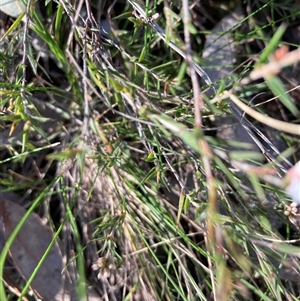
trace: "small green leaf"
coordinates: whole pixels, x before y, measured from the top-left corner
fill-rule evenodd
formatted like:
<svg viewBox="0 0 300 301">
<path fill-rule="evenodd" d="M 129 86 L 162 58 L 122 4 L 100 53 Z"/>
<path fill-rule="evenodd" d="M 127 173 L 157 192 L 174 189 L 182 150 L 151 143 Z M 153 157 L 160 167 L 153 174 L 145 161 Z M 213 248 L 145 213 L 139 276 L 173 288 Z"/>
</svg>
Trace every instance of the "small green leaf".
<svg viewBox="0 0 300 301">
<path fill-rule="evenodd" d="M 281 25 L 275 33 L 269 42 L 269 43 L 265 49 L 264 49 L 259 58 L 259 60 L 255 65 L 256 67 L 262 64 L 267 62 L 270 55 L 274 52 L 278 45 L 282 36 L 284 33 L 286 29 L 286 25 Z"/>
<path fill-rule="evenodd" d="M 25 122 L 23 129 L 24 130 L 22 136 L 22 153 L 24 153 L 25 152 L 28 140 L 31 127 L 31 123 L 29 120 Z"/>
<path fill-rule="evenodd" d="M 25 14 L 25 12 L 21 14 L 10 27 L 2 37 L 1 36 L 0 42 L 2 42 L 15 28 L 19 25 L 23 18 Z"/>
<path fill-rule="evenodd" d="M 62 4 L 59 4 L 58 7 L 55 20 L 55 24 L 54 29 L 56 40 L 59 41 L 60 39 L 60 34 L 62 21 L 64 9 Z"/>
<path fill-rule="evenodd" d="M 83 152 L 83 150 L 81 149 L 67 149 L 66 151 L 58 153 L 53 153 L 46 156 L 47 159 L 49 160 L 53 160 L 70 159 L 75 159 L 76 155 Z"/>
<path fill-rule="evenodd" d="M 149 48 L 144 46 L 139 57 L 138 62 L 142 62 L 145 58 L 147 54 L 148 50 L 148 49 Z"/>
<path fill-rule="evenodd" d="M 216 94 L 217 95 L 221 94 L 224 90 L 225 86 L 225 81 L 223 78 L 220 82 L 220 84 L 218 90 Z"/>
<path fill-rule="evenodd" d="M 186 194 L 184 190 L 182 190 L 180 194 L 178 208 L 177 218 L 176 222 L 177 226 L 178 227 L 182 211 L 183 207 L 184 209 L 184 205 L 186 198 Z"/>
<path fill-rule="evenodd" d="M 110 77 L 109 79 L 112 84 L 114 89 L 118 92 L 120 92 L 126 90 L 126 88 L 118 82 Z"/>
<path fill-rule="evenodd" d="M 230 158 L 236 160 L 262 160 L 264 157 L 261 153 L 248 151 L 234 151 L 230 152 Z M 246 144 L 247 146 L 249 145 L 247 144 Z M 238 141 L 237 144 L 238 146 Z"/>
<path fill-rule="evenodd" d="M 127 19 L 133 23 L 136 28 L 136 26 L 140 27 L 143 23 L 142 21 L 134 17 L 130 17 Z"/>
<path fill-rule="evenodd" d="M 274 248 L 274 249 L 284 253 L 296 255 L 299 259 L 300 257 L 300 247 L 291 245 L 290 244 L 280 243 L 273 242 L 272 244 L 272 248 Z"/>
<path fill-rule="evenodd" d="M 278 77 L 272 76 L 274 77 L 270 77 L 266 78 L 265 77 L 266 83 L 275 96 L 278 96 L 283 105 L 296 117 L 300 116 L 299 115 L 299 111 L 287 92 L 286 91 L 281 81 Z"/>
<path fill-rule="evenodd" d="M 258 214 L 257 217 L 257 218 L 261 224 L 266 230 L 271 231 L 272 231 L 272 227 L 269 220 L 266 216 L 262 214 Z"/>
<path fill-rule="evenodd" d="M 188 195 L 185 199 L 183 210 L 185 214 L 188 212 L 190 204 L 190 198 Z"/>
<path fill-rule="evenodd" d="M 147 162 L 154 162 L 155 158 L 155 157 L 153 152 L 149 153 L 148 155 L 144 160 Z"/>
<path fill-rule="evenodd" d="M 198 32 L 196 28 L 193 24 L 192 22 L 188 22 L 187 25 L 188 29 L 191 34 L 197 34 Z"/>
<path fill-rule="evenodd" d="M 180 86 L 182 83 L 186 74 L 187 65 L 186 61 L 183 61 L 180 66 L 179 71 L 176 78 L 176 85 Z"/>
<path fill-rule="evenodd" d="M 263 190 L 258 178 L 254 173 L 249 172 L 248 175 L 248 177 L 256 193 L 257 197 L 261 200 L 265 200 L 266 198 L 266 197 Z"/>
<path fill-rule="evenodd" d="M 200 152 L 199 147 L 199 139 L 201 134 L 199 130 L 198 129 L 194 129 L 190 130 L 184 125 L 180 123 L 176 122 L 170 117 L 168 115 L 162 114 L 160 115 L 151 115 L 149 116 L 151 119 L 159 121 L 163 126 L 164 128 L 169 130 L 180 138 L 188 145 L 193 149 L 199 153 Z"/>
</svg>

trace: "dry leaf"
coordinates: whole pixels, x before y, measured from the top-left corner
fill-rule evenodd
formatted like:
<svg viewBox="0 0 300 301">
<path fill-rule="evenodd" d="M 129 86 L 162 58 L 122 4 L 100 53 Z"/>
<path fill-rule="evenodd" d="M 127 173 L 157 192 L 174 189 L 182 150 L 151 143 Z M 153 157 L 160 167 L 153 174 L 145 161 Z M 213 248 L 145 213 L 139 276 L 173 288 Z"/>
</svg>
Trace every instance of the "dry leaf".
<svg viewBox="0 0 300 301">
<path fill-rule="evenodd" d="M 11 247 L 10 254 L 17 268 L 27 281 L 36 267 L 53 238 L 53 234 L 51 230 L 43 224 L 39 216 L 32 213 L 22 227 Z M 75 292 L 72 288 L 69 276 L 66 272 L 62 273 L 64 267 L 61 252 L 56 242 L 49 253 L 31 284 L 31 287 L 41 296 L 44 301 L 71 301 L 76 300 L 76 296 Z M 3 223 L 4 237 L 7 240 L 25 213 L 25 209 L 21 206 L 7 199 L 0 195 L 0 219 Z"/>
</svg>

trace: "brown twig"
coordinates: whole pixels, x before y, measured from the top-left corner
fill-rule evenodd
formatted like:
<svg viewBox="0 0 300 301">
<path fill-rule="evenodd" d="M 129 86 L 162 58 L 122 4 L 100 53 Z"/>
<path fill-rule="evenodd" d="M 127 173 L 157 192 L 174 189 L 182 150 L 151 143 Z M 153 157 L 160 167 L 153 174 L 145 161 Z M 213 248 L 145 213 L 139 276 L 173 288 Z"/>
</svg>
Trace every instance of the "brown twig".
<svg viewBox="0 0 300 301">
<path fill-rule="evenodd" d="M 236 97 L 232 92 L 228 91 L 224 91 L 223 94 L 230 98 L 240 109 L 250 116 L 254 118 L 258 121 L 280 131 L 283 131 L 291 134 L 300 135 L 300 125 L 289 123 L 274 119 L 270 117 L 264 115 L 254 110 L 245 104 Z"/>
<path fill-rule="evenodd" d="M 202 121 L 201 110 L 204 106 L 204 104 L 202 96 L 201 97 L 199 82 L 198 82 L 195 70 L 193 63 L 191 45 L 191 41 L 189 29 L 189 24 L 191 24 L 190 13 L 188 4 L 188 0 L 183 0 L 183 17 L 184 29 L 184 33 L 186 52 L 186 58 L 185 58 L 190 68 L 190 71 L 193 89 L 194 99 L 194 104 L 195 124 L 195 128 L 199 128 L 200 129 L 202 125 Z"/>
</svg>

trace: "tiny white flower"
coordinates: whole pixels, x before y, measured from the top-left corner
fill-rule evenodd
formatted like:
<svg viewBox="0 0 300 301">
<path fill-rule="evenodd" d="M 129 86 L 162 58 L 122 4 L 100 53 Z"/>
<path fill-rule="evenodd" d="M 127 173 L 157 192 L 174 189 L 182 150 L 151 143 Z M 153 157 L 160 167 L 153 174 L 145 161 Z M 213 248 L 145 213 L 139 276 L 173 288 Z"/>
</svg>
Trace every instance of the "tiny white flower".
<svg viewBox="0 0 300 301">
<path fill-rule="evenodd" d="M 286 193 L 291 197 L 293 201 L 300 205 L 300 160 L 295 166 L 290 169 L 289 170 L 286 175 L 284 179 L 284 185 Z"/>
</svg>

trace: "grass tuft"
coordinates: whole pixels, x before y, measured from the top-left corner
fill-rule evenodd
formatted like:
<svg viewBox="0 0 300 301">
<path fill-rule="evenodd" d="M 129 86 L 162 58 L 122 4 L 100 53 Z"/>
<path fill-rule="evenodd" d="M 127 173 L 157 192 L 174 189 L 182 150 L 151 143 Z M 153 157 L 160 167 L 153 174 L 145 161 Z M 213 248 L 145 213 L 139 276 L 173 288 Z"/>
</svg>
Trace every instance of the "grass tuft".
<svg viewBox="0 0 300 301">
<path fill-rule="evenodd" d="M 0 14 L 0 216 L 3 226 L 0 244 L 0 299 L 4 301 L 40 298 L 44 300 L 197 300 L 298 300 L 300 295 L 299 284 L 299 208 L 293 205 L 285 190 L 291 179 L 283 177 L 299 159 L 299 99 L 299 34 L 300 14 L 294 1 L 211 1 L 147 1 L 127 1 L 59 1 L 31 1 L 22 15 L 16 19 Z M 51 230 L 52 236 L 42 258 L 38 258 L 35 267 L 22 266 L 15 260 L 12 246 L 30 234 L 20 230 L 37 214 L 41 229 Z M 43 264 L 55 244 L 60 251 L 55 260 L 64 262 L 55 295 L 50 297 L 41 284 L 35 284 L 34 277 L 45 271 Z M 1 206 L 14 201 L 27 212 L 9 236 L 5 231 L 11 223 Z M 37 230 L 35 234 L 38 240 L 36 246 L 27 246 L 28 253 L 23 256 L 34 257 L 44 236 Z M 31 268 L 36 270 L 27 277 L 24 271 Z"/>
</svg>

